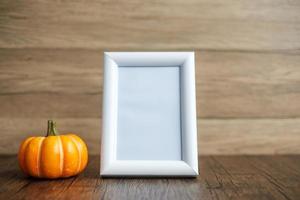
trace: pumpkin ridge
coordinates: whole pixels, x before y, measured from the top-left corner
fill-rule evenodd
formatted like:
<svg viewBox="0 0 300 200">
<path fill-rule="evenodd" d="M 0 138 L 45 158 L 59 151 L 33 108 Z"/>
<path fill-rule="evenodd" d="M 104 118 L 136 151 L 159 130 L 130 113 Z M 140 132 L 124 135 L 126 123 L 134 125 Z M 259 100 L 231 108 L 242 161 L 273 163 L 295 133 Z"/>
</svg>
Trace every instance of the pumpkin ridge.
<svg viewBox="0 0 300 200">
<path fill-rule="evenodd" d="M 73 135 L 73 136 L 80 145 L 81 147 L 81 166 L 79 172 L 80 173 L 86 166 L 88 162 L 88 155 L 85 156 L 83 153 L 83 152 L 87 153 L 87 147 L 86 145 L 81 138 L 74 134 Z M 84 159 L 82 158 L 87 157 Z"/>
<path fill-rule="evenodd" d="M 81 161 L 82 163 L 81 158 L 81 154 L 80 149 L 76 140 L 73 136 L 72 134 L 68 135 L 70 136 L 71 140 L 75 145 L 78 153 L 78 165 L 76 173 L 77 173 L 80 171 L 81 165 Z"/>
<path fill-rule="evenodd" d="M 23 144 L 21 146 L 20 153 L 19 151 L 20 156 L 19 160 L 21 169 L 25 172 L 24 173 L 28 174 L 29 176 L 28 169 L 28 168 L 26 164 L 26 160 L 25 153 L 27 148 L 29 144 L 34 138 L 35 137 L 30 137 L 32 138 L 29 138 L 23 142 Z M 24 147 L 22 146 L 25 145 Z"/>
<path fill-rule="evenodd" d="M 38 144 L 39 146 L 40 144 L 39 137 L 35 137 L 31 140 L 30 140 L 25 150 L 24 154 L 25 160 L 25 164 L 28 174 L 31 176 L 37 177 L 39 175 L 38 160 L 38 154 L 39 152 L 35 150 Z"/>
<path fill-rule="evenodd" d="M 39 143 L 38 150 L 38 160 L 37 158 L 38 162 L 37 160 L 38 172 L 38 177 L 43 177 L 41 167 L 41 155 L 42 157 L 41 151 L 45 138 L 46 137 L 41 137 L 41 142 Z"/>
<path fill-rule="evenodd" d="M 64 155 L 63 144 L 60 136 L 56 136 L 58 137 L 59 144 L 60 148 L 59 146 L 60 154 L 60 176 L 64 175 L 63 174 L 64 164 Z"/>
</svg>

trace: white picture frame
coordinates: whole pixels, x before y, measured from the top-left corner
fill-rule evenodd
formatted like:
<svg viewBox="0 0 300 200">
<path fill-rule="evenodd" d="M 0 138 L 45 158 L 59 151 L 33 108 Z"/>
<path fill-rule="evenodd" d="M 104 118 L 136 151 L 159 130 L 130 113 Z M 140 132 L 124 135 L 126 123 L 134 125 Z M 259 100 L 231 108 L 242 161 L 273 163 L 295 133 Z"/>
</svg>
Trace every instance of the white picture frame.
<svg viewBox="0 0 300 200">
<path fill-rule="evenodd" d="M 186 177 L 194 177 L 198 175 L 197 125 L 196 108 L 195 79 L 195 63 L 194 52 L 104 52 L 103 109 L 100 176 L 163 176 Z M 160 125 L 151 126 L 157 131 L 164 130 L 171 130 L 179 125 L 175 123 L 179 115 L 180 124 L 180 132 L 179 141 L 180 157 L 178 160 L 178 151 L 174 148 L 178 148 L 178 136 L 169 136 L 174 139 L 167 140 L 168 134 L 164 140 L 170 144 L 162 143 L 159 137 L 157 138 L 164 149 L 170 148 L 169 154 L 171 159 L 165 159 L 164 156 L 168 156 L 168 150 L 164 151 L 157 151 L 163 154 L 154 153 L 148 149 L 132 151 L 135 146 L 130 144 L 131 140 L 126 139 L 131 137 L 134 145 L 139 145 L 139 141 L 135 139 L 137 134 L 147 132 L 152 127 L 139 130 L 134 130 L 142 127 L 144 125 L 132 124 L 136 114 L 131 113 L 129 122 L 128 116 L 122 118 L 119 116 L 121 112 L 127 113 L 133 110 L 135 99 L 132 99 L 130 106 L 121 107 L 126 104 L 119 104 L 127 98 L 139 98 L 139 96 L 129 95 L 125 92 L 120 92 L 120 88 L 125 84 L 126 91 L 137 91 L 146 95 L 149 93 L 143 93 L 143 80 L 151 78 L 148 72 L 152 73 L 153 77 L 167 77 L 158 79 L 152 83 L 158 88 L 163 88 L 171 92 L 173 96 L 180 95 L 179 98 L 175 98 L 174 102 L 167 106 L 156 103 L 155 106 L 161 106 L 162 110 L 166 107 L 166 116 L 171 118 L 166 120 L 160 130 Z M 149 137 L 141 147 L 147 146 L 149 140 L 154 144 L 152 149 L 157 149 L 156 140 L 147 134 L 139 138 Z M 140 113 L 136 116 L 137 120 L 144 119 L 150 121 L 155 121 L 154 117 L 148 120 L 150 115 Z M 139 76 L 143 77 L 138 84 L 141 87 L 137 90 L 131 80 Z M 143 110 L 143 98 L 137 100 L 140 106 L 139 109 Z M 126 130 L 130 130 L 133 135 L 124 137 L 122 135 L 126 134 Z M 160 135 L 173 133 L 173 131 L 160 131 Z M 179 92 L 172 86 L 178 81 Z M 164 102 L 173 100 L 166 95 L 167 97 L 161 100 Z M 152 103 L 147 96 L 145 99 L 146 103 Z M 160 80 L 165 81 L 161 83 L 166 87 L 160 87 Z M 148 109 L 144 106 L 145 110 L 150 112 L 154 109 Z M 178 101 L 180 105 L 179 111 L 176 106 Z M 178 68 L 165 68 L 171 66 L 178 67 Z M 146 152 L 144 160 L 142 152 Z M 175 78 L 178 71 L 179 79 Z M 174 110 L 176 110 L 177 114 L 172 113 Z M 174 140 L 174 145 L 169 142 Z M 126 141 L 121 140 L 120 138 L 125 138 Z M 134 67 L 132 68 L 121 68 L 122 67 Z M 138 154 L 133 156 L 129 153 Z M 176 128 L 174 133 L 179 131 Z M 159 67 L 164 67 L 162 71 Z M 121 80 L 123 85 L 119 85 Z M 123 127 L 118 129 L 118 125 Z M 117 150 L 122 148 L 122 152 Z M 136 155 L 139 159 L 134 159 Z M 153 93 L 157 90 L 151 90 Z M 124 123 L 120 125 L 123 119 Z M 157 160 L 155 156 L 160 157 Z M 155 112 L 159 112 L 158 108 Z M 125 96 L 122 100 L 122 95 Z"/>
</svg>

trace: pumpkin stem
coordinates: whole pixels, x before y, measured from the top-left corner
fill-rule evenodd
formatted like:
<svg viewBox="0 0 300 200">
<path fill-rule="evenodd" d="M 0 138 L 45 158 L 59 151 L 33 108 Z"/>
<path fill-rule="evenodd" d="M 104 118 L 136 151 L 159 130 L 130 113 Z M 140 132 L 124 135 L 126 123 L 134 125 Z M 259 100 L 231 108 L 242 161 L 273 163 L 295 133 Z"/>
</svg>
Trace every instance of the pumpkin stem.
<svg viewBox="0 0 300 200">
<path fill-rule="evenodd" d="M 52 121 L 53 120 L 48 120 L 48 123 L 47 136 L 54 136 L 58 135 L 58 133 L 56 129 L 56 122 Z"/>
</svg>

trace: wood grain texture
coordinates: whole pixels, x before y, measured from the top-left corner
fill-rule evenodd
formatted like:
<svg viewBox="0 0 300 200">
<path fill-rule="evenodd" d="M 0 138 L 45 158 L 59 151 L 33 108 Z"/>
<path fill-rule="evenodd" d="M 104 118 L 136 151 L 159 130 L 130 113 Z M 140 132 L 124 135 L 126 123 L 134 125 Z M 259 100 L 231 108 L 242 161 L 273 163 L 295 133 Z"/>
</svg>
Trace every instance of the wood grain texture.
<svg viewBox="0 0 300 200">
<path fill-rule="evenodd" d="M 225 120 L 203 119 L 198 119 L 198 153 L 201 155 L 236 154 L 300 154 L 300 119 L 241 119 Z M 12 154 L 17 153 L 21 141 L 30 136 L 41 136 L 46 135 L 47 121 L 48 118 L 0 118 L 0 125 L 1 139 L 0 152 L 3 154 Z M 90 154 L 100 154 L 101 126 L 101 118 L 61 118 L 56 120 L 58 124 L 58 130 L 62 133 L 76 133 L 85 140 L 89 148 Z"/>
<path fill-rule="evenodd" d="M 24 0 L 18 1 L 2 0 L 0 4 L 0 47 L 15 48 L 35 47 L 58 48 L 90 48 L 147 50 L 152 49 L 200 49 L 269 50 L 295 50 L 300 48 L 300 42 L 299 38 L 300 32 L 300 3 L 296 0 L 267 0 L 263 1 L 257 0 L 250 1 L 244 0 L 217 1 L 197 0 L 190 0 L 183 2 L 179 0 L 166 1 L 148 0 L 144 1 L 132 0 L 118 0 L 110 1 L 102 0 L 76 1 L 52 1 Z"/>
<path fill-rule="evenodd" d="M 141 1 L 135 0 L 93 0 L 83 1 L 59 0 L 55 1 L 35 0 L 1 0 L 0 5 L 0 130 L 1 135 L 0 152 L 7 154 L 16 153 L 21 140 L 27 136 L 43 134 L 46 120 L 50 118 L 58 119 L 62 131 L 75 131 L 86 140 L 92 153 L 99 153 L 100 146 L 103 62 L 102 51 L 163 51 L 196 50 L 197 109 L 199 136 L 199 147 L 201 154 L 267 154 L 300 153 L 299 141 L 300 93 L 300 5 L 298 0 L 230 0 L 226 1 L 192 0 L 168 0 L 164 1 L 150 0 Z M 212 191 L 208 192 L 217 200 L 218 194 L 227 198 L 231 197 L 231 192 Z M 276 198 L 285 198 L 278 193 L 286 193 L 269 185 L 267 189 L 277 194 Z M 29 182 L 11 182 L 25 189 Z M 265 179 L 260 177 L 258 182 L 250 182 L 250 184 L 264 185 Z M 62 187 L 73 184 L 71 178 L 68 182 L 64 182 Z M 36 184 L 44 191 L 47 185 Z M 223 181 L 230 185 L 228 176 Z M 176 189 L 168 186 L 168 191 Z M 107 191 L 115 191 L 113 186 Z M 98 193 L 107 190 L 103 187 Z M 265 198 L 272 198 L 266 193 Z M 81 191 L 91 190 L 86 188 Z"/>
<path fill-rule="evenodd" d="M 0 117 L 43 117 L 47 116 L 56 117 L 101 117 L 103 65 L 103 50 L 69 49 L 62 50 L 46 49 L 0 49 L 0 106 L 1 112 Z M 300 84 L 299 80 L 300 72 L 300 52 L 296 51 L 285 53 L 266 53 L 211 51 L 196 51 L 197 108 L 198 117 L 205 118 L 292 118 L 300 116 Z"/>
<path fill-rule="evenodd" d="M 41 180 L 29 178 L 23 176 L 17 166 L 16 156 L 0 156 L 0 169 L 1 173 L 0 182 L 0 199 L 7 199 L 112 199 L 181 199 L 202 199 L 206 200 L 223 199 L 237 200 L 252 199 L 297 200 L 300 194 L 300 173 L 299 169 L 300 157 L 295 155 L 276 156 L 201 156 L 199 165 L 200 175 L 196 178 L 191 179 L 177 178 L 141 178 L 113 179 L 107 178 L 103 179 L 99 177 L 99 156 L 91 156 L 87 169 L 83 173 L 76 177 L 66 179 L 54 180 Z"/>
</svg>

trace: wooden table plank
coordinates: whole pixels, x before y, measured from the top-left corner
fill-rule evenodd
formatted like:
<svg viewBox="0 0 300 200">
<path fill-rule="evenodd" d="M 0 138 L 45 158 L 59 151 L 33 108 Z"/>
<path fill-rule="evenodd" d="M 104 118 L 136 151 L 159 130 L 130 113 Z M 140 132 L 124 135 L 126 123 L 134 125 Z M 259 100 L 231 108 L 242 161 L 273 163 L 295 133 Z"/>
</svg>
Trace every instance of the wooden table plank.
<svg viewBox="0 0 300 200">
<path fill-rule="evenodd" d="M 299 190 L 295 189 L 296 193 L 290 193 L 290 189 L 294 191 L 294 187 L 299 187 L 295 185 L 289 189 L 290 183 L 294 183 L 293 176 L 299 182 L 298 185 L 300 184 L 300 180 L 299 173 L 295 174 L 289 173 L 288 163 L 284 164 L 282 162 L 286 156 L 238 156 L 234 163 L 227 157 L 219 157 L 214 161 L 218 164 L 218 168 L 221 174 L 224 173 L 230 180 L 233 185 L 238 196 L 245 197 L 249 198 L 249 187 L 256 191 L 255 197 L 250 197 L 253 199 L 263 197 L 271 199 L 289 199 L 289 196 L 296 197 Z M 290 177 L 289 181 L 284 180 L 282 186 L 276 184 L 276 180 L 281 177 Z M 248 180 L 246 185 L 241 179 L 242 179 Z M 269 167 L 265 168 L 268 164 L 268 163 L 272 164 Z"/>
<path fill-rule="evenodd" d="M 274 162 L 274 160 L 271 156 L 266 158 L 256 157 L 252 160 L 252 166 L 262 174 L 274 187 L 281 195 L 287 199 L 288 199 L 289 196 L 300 196 L 300 190 L 296 188 L 300 188 L 300 173 L 299 169 L 300 165 L 297 166 L 297 168 L 292 167 L 291 161 L 289 160 L 293 160 L 296 156 L 288 158 L 284 156 L 277 156 L 276 162 Z M 288 180 L 288 184 L 287 182 L 286 180 Z"/>
<path fill-rule="evenodd" d="M 41 117 L 50 116 L 59 118 L 68 117 L 101 117 L 103 66 L 103 50 L 73 49 L 0 49 L 0 111 L 0 117 Z M 205 118 L 291 118 L 300 117 L 300 89 L 299 82 L 300 70 L 299 66 L 300 60 L 300 51 L 295 51 L 287 53 L 282 52 L 275 53 L 219 51 L 196 51 L 196 79 L 197 109 L 198 117 Z"/>
<path fill-rule="evenodd" d="M 0 199 L 11 198 L 15 194 L 16 194 L 25 188 L 31 183 L 29 179 L 25 179 L 23 175 L 20 171 L 17 163 L 16 156 L 12 156 L 4 155 L 6 156 L 1 155 L 0 158 Z"/>
<path fill-rule="evenodd" d="M 300 194 L 300 175 L 299 170 L 290 171 L 290 166 L 297 167 L 293 161 L 299 162 L 300 156 L 296 155 L 274 156 L 243 156 L 201 156 L 199 159 L 200 176 L 196 178 L 109 178 L 103 179 L 99 177 L 99 156 L 90 156 L 90 161 L 86 170 L 81 174 L 76 177 L 66 179 L 54 180 L 41 180 L 30 178 L 23 176 L 17 166 L 16 156 L 0 156 L 0 166 L 1 170 L 0 187 L 0 198 L 3 199 L 209 199 L 237 199 L 241 200 L 248 199 L 280 199 L 297 200 Z"/>
<path fill-rule="evenodd" d="M 299 13 L 300 7 L 298 0 L 269 0 L 265 1 L 255 0 L 250 1 L 244 0 L 213 1 L 205 0 L 188 0 L 184 2 L 177 0 L 167 0 L 163 1 L 147 0 L 143 1 L 133 0 L 128 1 L 124 0 L 113 1 L 91 0 L 87 2 L 66 0 L 62 1 L 50 1 L 24 0 L 20 1 L 2 0 L 0 4 L 0 47 L 18 48 L 31 47 L 69 48 L 74 47 L 78 48 L 131 49 L 183 49 L 195 49 L 199 48 L 212 49 L 266 50 L 283 49 L 299 49 L 300 45 L 299 37 L 300 33 Z"/>
<path fill-rule="evenodd" d="M 202 155 L 213 154 L 215 155 L 220 154 L 300 154 L 300 119 L 230 119 L 225 120 L 205 119 L 198 119 L 198 147 L 199 151 Z M 47 120 L 52 118 L 50 114 L 47 118 L 0 118 L 0 123 L 1 141 L 0 152 L 3 154 L 17 153 L 21 141 L 30 136 L 40 136 L 46 134 L 47 124 Z M 85 140 L 89 148 L 89 153 L 96 154 L 100 153 L 101 128 L 102 122 L 100 118 L 54 118 L 58 124 L 58 129 L 60 133 L 67 133 L 74 132 Z"/>
</svg>

